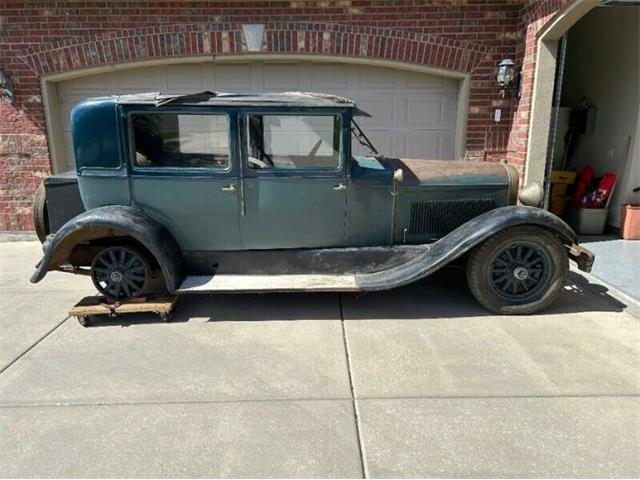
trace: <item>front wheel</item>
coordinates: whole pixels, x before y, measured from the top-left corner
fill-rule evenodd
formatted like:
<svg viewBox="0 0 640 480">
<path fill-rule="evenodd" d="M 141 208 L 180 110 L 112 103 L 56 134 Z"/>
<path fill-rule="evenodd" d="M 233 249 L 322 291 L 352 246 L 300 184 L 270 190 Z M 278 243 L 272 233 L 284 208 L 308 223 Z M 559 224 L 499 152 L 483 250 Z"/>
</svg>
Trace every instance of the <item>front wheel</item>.
<svg viewBox="0 0 640 480">
<path fill-rule="evenodd" d="M 546 308 L 555 300 L 562 288 L 568 268 L 568 257 L 565 247 L 555 236 L 543 229 L 533 226 L 522 226 L 508 229 L 497 234 L 487 240 L 472 252 L 467 267 L 467 279 L 470 290 L 478 302 L 491 312 L 499 314 L 531 314 Z"/>
</svg>

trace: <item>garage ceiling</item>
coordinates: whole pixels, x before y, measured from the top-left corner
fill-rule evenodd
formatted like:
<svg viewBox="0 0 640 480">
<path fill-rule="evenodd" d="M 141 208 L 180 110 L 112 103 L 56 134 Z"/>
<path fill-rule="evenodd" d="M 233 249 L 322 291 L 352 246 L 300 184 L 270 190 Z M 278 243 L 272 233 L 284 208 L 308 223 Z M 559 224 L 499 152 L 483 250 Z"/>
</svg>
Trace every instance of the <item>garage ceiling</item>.
<svg viewBox="0 0 640 480">
<path fill-rule="evenodd" d="M 292 90 L 327 92 L 345 96 L 354 99 L 360 107 L 371 114 L 374 118 L 361 118 L 359 122 L 379 151 L 386 155 L 438 159 L 454 159 L 456 121 L 459 81 L 445 77 L 383 67 L 332 63 L 288 62 L 214 63 L 198 63 L 135 68 L 88 76 L 60 82 L 57 86 L 57 99 L 60 108 L 50 110 L 59 112 L 62 137 L 54 170 L 59 171 L 74 168 L 71 150 L 69 117 L 72 106 L 84 98 L 98 95 L 155 91 L 170 93 L 185 93 L 204 90 L 235 92 L 287 91 Z M 359 152 L 359 146 L 353 146 Z"/>
</svg>

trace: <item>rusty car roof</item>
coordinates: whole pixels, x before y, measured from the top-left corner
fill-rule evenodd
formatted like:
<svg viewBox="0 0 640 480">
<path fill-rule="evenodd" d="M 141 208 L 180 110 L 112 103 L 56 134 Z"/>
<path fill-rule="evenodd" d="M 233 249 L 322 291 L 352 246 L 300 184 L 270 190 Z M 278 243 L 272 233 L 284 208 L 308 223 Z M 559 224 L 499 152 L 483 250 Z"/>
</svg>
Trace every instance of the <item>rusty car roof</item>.
<svg viewBox="0 0 640 480">
<path fill-rule="evenodd" d="M 355 102 L 347 98 L 336 95 L 324 93 L 294 91 L 290 92 L 264 93 L 235 93 L 205 91 L 188 94 L 172 95 L 153 92 L 119 95 L 115 97 L 118 104 L 135 105 L 153 105 L 157 106 L 170 105 L 200 105 L 223 106 L 286 106 L 309 107 L 346 107 L 356 109 L 360 115 L 370 116 L 358 109 Z"/>
</svg>

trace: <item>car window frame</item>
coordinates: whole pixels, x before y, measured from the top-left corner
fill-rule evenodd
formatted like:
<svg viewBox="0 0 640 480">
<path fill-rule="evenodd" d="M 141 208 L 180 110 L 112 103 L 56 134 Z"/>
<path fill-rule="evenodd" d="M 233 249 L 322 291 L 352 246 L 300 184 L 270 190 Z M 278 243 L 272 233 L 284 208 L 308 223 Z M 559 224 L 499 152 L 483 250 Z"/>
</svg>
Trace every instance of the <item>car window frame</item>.
<svg viewBox="0 0 640 480">
<path fill-rule="evenodd" d="M 175 177 L 179 176 L 202 177 L 228 176 L 235 172 L 236 157 L 235 153 L 236 149 L 235 140 L 237 136 L 233 118 L 237 118 L 237 113 L 228 109 L 191 106 L 183 107 L 179 106 L 163 107 L 148 107 L 137 105 L 124 111 L 124 122 L 127 135 L 127 162 L 132 175 L 169 176 Z M 201 167 L 151 166 L 145 167 L 137 166 L 135 160 L 135 141 L 132 117 L 136 114 L 171 114 L 178 115 L 225 116 L 227 120 L 228 132 L 228 147 L 229 161 L 226 168 Z"/>
<path fill-rule="evenodd" d="M 239 137 L 240 146 L 239 150 L 241 166 L 244 177 L 272 176 L 277 177 L 307 177 L 311 176 L 322 177 L 340 177 L 346 175 L 345 136 L 345 122 L 351 119 L 345 110 L 325 107 L 302 107 L 294 109 L 288 108 L 249 108 L 242 109 L 239 113 L 238 123 L 240 132 Z M 340 142 L 337 168 L 277 168 L 259 169 L 251 168 L 248 161 L 248 118 L 252 115 L 313 116 L 323 116 L 340 117 Z"/>
</svg>

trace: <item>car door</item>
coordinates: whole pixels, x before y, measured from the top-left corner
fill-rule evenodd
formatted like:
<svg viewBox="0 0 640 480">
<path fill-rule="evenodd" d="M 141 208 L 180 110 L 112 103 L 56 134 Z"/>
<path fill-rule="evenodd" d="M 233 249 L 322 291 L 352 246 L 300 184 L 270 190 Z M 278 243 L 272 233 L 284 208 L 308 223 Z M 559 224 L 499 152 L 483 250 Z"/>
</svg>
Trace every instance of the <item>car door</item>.
<svg viewBox="0 0 640 480">
<path fill-rule="evenodd" d="M 179 110 L 163 109 L 131 111 L 126 115 L 129 135 L 130 169 L 132 202 L 138 207 L 163 223 L 172 232 L 185 251 L 228 250 L 240 249 L 240 207 L 236 133 L 237 115 L 219 111 L 185 107 Z"/>
<path fill-rule="evenodd" d="M 244 208 L 241 229 L 243 249 L 278 249 L 337 247 L 345 245 L 345 213 L 347 184 L 343 148 L 345 141 L 344 115 L 333 111 L 323 111 L 319 109 L 310 109 L 301 114 L 285 110 L 264 112 L 247 112 L 242 121 L 243 187 Z"/>
</svg>

